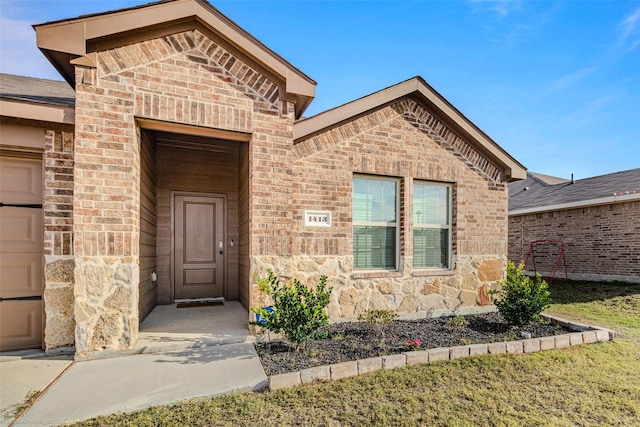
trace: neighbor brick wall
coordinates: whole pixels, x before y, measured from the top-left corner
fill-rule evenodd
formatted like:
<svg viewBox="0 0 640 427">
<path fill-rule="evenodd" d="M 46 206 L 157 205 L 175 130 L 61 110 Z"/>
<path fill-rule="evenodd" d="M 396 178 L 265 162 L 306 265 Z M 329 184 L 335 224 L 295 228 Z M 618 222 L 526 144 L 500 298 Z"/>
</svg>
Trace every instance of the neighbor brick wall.
<svg viewBox="0 0 640 427">
<path fill-rule="evenodd" d="M 509 217 L 509 258 L 515 262 L 526 259 L 531 241 L 537 240 L 561 240 L 565 242 L 565 257 L 569 278 L 593 280 L 626 280 L 640 282 L 640 201 L 604 205 L 513 216 Z M 552 272 L 559 251 L 551 245 L 538 248 L 536 259 L 537 270 L 544 273 Z M 555 277 L 564 277 L 563 264 Z M 532 262 L 528 261 L 528 267 L 532 270 Z"/>
</svg>

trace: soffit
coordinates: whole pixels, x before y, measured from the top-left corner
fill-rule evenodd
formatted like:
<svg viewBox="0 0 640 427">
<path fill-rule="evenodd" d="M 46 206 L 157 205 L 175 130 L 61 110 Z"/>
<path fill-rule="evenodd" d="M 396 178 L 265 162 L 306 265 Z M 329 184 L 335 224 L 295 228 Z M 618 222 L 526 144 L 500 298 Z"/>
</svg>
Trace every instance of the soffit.
<svg viewBox="0 0 640 427">
<path fill-rule="evenodd" d="M 118 38 L 124 40 L 134 34 L 147 32 L 151 34 L 161 32 L 163 27 L 170 27 L 192 25 L 194 29 L 201 25 L 218 35 L 225 43 L 252 60 L 281 81 L 283 86 L 283 98 L 296 103 L 296 116 L 300 117 L 315 95 L 316 82 L 264 45 L 233 22 L 204 0 L 171 0 L 144 5 L 137 7 L 42 24 L 35 26 L 38 47 L 71 85 L 75 87 L 75 72 L 71 61 L 89 54 L 92 49 L 106 45 L 108 40 Z"/>
<path fill-rule="evenodd" d="M 511 156 L 486 134 L 468 119 L 441 95 L 437 92 L 420 77 L 416 77 L 312 117 L 294 123 L 294 139 L 296 143 L 346 122 L 353 120 L 372 111 L 393 103 L 403 98 L 410 97 L 414 99 L 435 115 L 461 137 L 498 165 L 503 171 L 503 175 L 507 181 L 517 180 L 526 178 L 526 168 Z"/>
</svg>

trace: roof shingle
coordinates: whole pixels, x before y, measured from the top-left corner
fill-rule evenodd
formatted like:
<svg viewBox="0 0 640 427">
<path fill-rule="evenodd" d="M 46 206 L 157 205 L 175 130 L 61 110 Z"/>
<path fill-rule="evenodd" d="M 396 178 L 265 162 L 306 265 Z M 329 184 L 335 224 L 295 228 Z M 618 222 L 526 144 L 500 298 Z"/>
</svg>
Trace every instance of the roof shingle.
<svg viewBox="0 0 640 427">
<path fill-rule="evenodd" d="M 21 76 L 2 73 L 0 76 L 0 98 L 49 104 L 75 107 L 75 92 L 66 82 L 61 81 Z"/>
<path fill-rule="evenodd" d="M 509 184 L 509 211 L 533 208 L 598 199 L 606 197 L 630 194 L 640 194 L 640 168 L 573 181 L 529 172 L 527 172 L 527 179 L 513 182 Z"/>
</svg>

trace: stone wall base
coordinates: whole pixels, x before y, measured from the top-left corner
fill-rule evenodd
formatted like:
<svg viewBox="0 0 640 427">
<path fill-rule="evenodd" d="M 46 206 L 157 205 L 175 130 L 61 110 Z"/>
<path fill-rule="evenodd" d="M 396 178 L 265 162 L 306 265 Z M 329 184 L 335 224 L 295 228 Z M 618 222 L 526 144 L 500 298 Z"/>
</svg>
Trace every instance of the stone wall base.
<svg viewBox="0 0 640 427">
<path fill-rule="evenodd" d="M 46 256 L 45 263 L 45 287 L 43 296 L 45 312 L 44 343 L 45 351 L 50 352 L 56 349 L 67 349 L 74 345 L 75 337 L 74 296 L 74 279 L 75 259 L 71 257 L 51 256 Z"/>
<path fill-rule="evenodd" d="M 395 311 L 401 315 L 425 317 L 457 313 L 478 307 L 487 307 L 491 305 L 489 290 L 495 289 L 499 280 L 503 279 L 506 258 L 498 256 L 458 256 L 454 270 L 426 271 L 411 271 L 411 259 L 405 259 L 402 271 L 398 272 L 362 273 L 353 271 L 353 256 L 298 256 L 288 257 L 266 256 L 254 256 L 251 260 L 251 306 L 269 305 L 269 300 L 258 288 L 255 277 L 265 277 L 269 269 L 284 280 L 295 278 L 309 286 L 317 284 L 321 275 L 328 275 L 328 283 L 332 290 L 328 313 L 331 320 L 351 320 L 370 309 L 382 309 Z"/>
<path fill-rule="evenodd" d="M 81 355 L 102 350 L 122 350 L 130 348 L 136 343 L 138 336 L 138 299 L 139 267 L 137 257 L 77 257 L 74 273 L 75 279 L 74 293 L 75 299 L 74 311 L 76 324 L 75 337 L 76 354 Z"/>
</svg>

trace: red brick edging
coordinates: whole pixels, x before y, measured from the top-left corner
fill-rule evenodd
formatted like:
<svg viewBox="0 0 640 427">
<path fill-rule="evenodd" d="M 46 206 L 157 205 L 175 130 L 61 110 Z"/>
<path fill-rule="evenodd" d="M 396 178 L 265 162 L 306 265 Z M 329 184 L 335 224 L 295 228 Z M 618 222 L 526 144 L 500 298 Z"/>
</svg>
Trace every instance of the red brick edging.
<svg viewBox="0 0 640 427">
<path fill-rule="evenodd" d="M 518 354 L 563 348 L 580 345 L 612 340 L 616 337 L 616 332 L 611 330 L 568 321 L 554 316 L 544 315 L 542 316 L 552 323 L 561 325 L 577 332 L 560 335 L 514 341 L 500 342 L 429 349 L 376 357 L 327 365 L 304 369 L 300 371 L 274 375 L 269 378 L 269 389 L 273 390 L 292 387 L 304 384 L 308 384 L 318 380 L 333 381 L 356 376 L 382 369 L 390 369 L 429 363 L 438 361 L 453 360 L 473 356 L 489 354 Z"/>
</svg>

